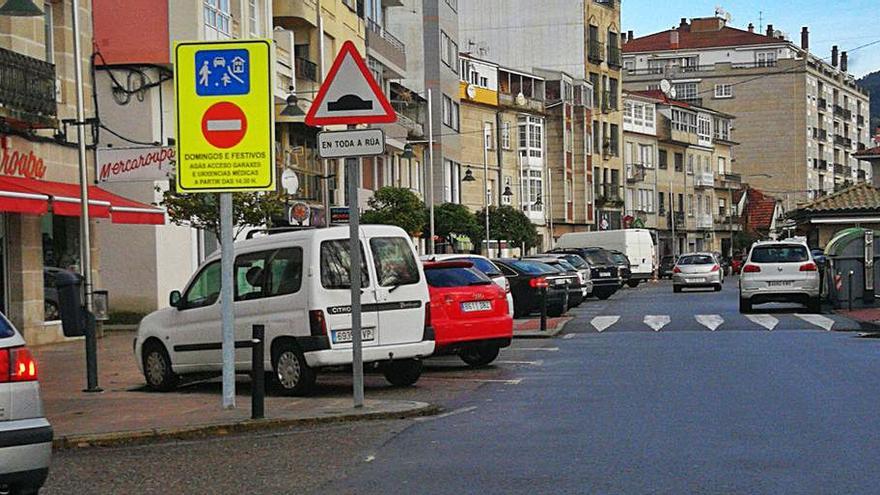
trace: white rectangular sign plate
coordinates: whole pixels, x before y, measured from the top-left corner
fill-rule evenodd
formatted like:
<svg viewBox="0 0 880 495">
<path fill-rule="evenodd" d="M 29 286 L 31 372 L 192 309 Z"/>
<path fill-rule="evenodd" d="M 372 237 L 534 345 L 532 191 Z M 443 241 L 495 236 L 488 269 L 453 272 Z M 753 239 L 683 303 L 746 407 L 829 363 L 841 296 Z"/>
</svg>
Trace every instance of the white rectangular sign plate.
<svg viewBox="0 0 880 495">
<path fill-rule="evenodd" d="M 318 134 L 318 146 L 319 156 L 324 159 L 382 155 L 385 151 L 385 138 L 382 129 L 362 129 L 358 130 L 352 130 L 328 132 L 322 132 Z"/>
</svg>

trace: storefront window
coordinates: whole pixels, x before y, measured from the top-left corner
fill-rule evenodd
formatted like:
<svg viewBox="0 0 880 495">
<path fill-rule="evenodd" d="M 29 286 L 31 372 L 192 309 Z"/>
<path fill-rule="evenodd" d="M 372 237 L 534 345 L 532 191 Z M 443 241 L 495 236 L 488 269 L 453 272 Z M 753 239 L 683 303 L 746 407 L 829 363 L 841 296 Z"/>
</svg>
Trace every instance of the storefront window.
<svg viewBox="0 0 880 495">
<path fill-rule="evenodd" d="M 50 267 L 66 269 L 79 272 L 80 245 L 79 234 L 79 218 L 58 216 L 50 214 L 42 215 L 41 221 L 43 256 L 44 267 Z"/>
</svg>

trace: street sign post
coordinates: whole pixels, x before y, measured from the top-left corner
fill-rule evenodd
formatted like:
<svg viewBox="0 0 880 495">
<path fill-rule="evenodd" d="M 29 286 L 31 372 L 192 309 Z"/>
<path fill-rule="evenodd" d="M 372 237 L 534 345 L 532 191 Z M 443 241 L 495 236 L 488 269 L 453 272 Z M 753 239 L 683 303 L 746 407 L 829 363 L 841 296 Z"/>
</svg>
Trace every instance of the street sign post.
<svg viewBox="0 0 880 495">
<path fill-rule="evenodd" d="M 379 129 L 360 129 L 352 130 L 328 132 L 322 132 L 318 134 L 318 146 L 319 156 L 324 159 L 362 156 L 375 156 L 385 154 L 385 140 L 383 131 Z"/>
<path fill-rule="evenodd" d="M 358 132 L 354 128 L 356 124 L 391 123 L 396 122 L 396 114 L 372 76 L 363 58 L 351 41 L 346 41 L 341 48 L 305 119 L 306 124 L 312 126 L 345 124 L 349 126 L 348 132 Z M 364 396 L 361 321 L 361 255 L 359 233 L 358 180 L 348 180 L 348 193 L 350 240 L 350 282 L 352 330 L 353 394 L 355 408 L 363 407 Z M 359 158 L 352 151 L 371 151 L 370 145 L 352 146 L 331 144 L 327 149 L 329 154 L 334 148 L 339 152 L 348 147 L 347 154 L 337 156 L 345 156 L 346 173 L 349 178 L 357 177 L 360 173 Z M 384 135 L 380 142 L 384 148 Z M 324 149 L 321 144 L 319 154 Z"/>
<path fill-rule="evenodd" d="M 233 297 L 233 218 L 232 192 L 250 192 L 274 190 L 276 177 L 274 162 L 274 116 L 272 86 L 274 67 L 272 60 L 273 46 L 271 40 L 247 40 L 214 42 L 181 42 L 174 44 L 175 92 L 177 123 L 177 157 L 176 186 L 178 191 L 194 193 L 220 193 L 221 283 L 222 383 L 224 408 L 235 408 L 235 353 Z"/>
</svg>

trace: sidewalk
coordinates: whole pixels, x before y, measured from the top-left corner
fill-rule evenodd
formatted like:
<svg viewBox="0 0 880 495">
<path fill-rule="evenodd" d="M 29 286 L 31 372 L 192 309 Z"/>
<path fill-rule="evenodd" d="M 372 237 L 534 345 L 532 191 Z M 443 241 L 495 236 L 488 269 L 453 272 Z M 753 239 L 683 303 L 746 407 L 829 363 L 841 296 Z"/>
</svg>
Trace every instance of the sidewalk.
<svg viewBox="0 0 880 495">
<path fill-rule="evenodd" d="M 842 310 L 835 310 L 836 314 L 852 319 L 862 324 L 864 330 L 873 331 L 875 332 L 880 331 L 880 308 L 863 308 L 850 311 L 841 309 Z"/>
<path fill-rule="evenodd" d="M 146 389 L 142 375 L 138 372 L 132 352 L 133 332 L 111 332 L 98 341 L 99 383 L 105 392 L 92 394 L 80 391 L 85 387 L 85 362 L 83 341 L 78 341 L 32 348 L 38 363 L 42 394 L 46 415 L 54 428 L 56 448 L 64 448 L 113 444 L 159 438 L 181 438 L 308 423 L 344 421 L 358 419 L 383 419 L 432 414 L 438 410 L 435 406 L 423 402 L 399 400 L 366 400 L 364 409 L 354 410 L 350 395 L 341 394 L 331 397 L 296 397 L 266 396 L 266 420 L 250 421 L 250 388 L 246 377 L 238 376 L 236 409 L 229 411 L 221 409 L 221 385 L 217 380 L 183 388 L 173 393 L 156 393 Z"/>
<path fill-rule="evenodd" d="M 554 337 L 559 334 L 573 317 L 565 317 L 547 318 L 547 330 L 543 332 L 540 329 L 540 318 L 534 318 L 518 319 L 514 320 L 514 338 L 549 338 Z"/>
</svg>

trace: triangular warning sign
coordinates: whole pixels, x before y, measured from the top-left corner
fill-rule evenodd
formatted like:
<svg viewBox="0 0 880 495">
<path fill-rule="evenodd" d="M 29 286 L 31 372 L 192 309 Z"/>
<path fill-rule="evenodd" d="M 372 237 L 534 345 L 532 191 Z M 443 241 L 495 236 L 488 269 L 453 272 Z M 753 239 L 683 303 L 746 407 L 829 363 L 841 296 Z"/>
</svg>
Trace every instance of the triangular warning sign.
<svg viewBox="0 0 880 495">
<path fill-rule="evenodd" d="M 371 74 L 362 57 L 355 46 L 351 41 L 345 41 L 316 97 L 313 102 L 305 119 L 305 124 L 313 126 L 347 124 L 392 123 L 396 121 L 396 114 Z"/>
</svg>

